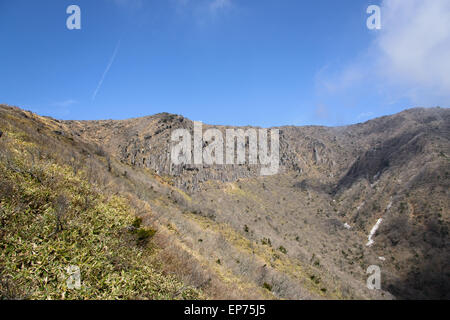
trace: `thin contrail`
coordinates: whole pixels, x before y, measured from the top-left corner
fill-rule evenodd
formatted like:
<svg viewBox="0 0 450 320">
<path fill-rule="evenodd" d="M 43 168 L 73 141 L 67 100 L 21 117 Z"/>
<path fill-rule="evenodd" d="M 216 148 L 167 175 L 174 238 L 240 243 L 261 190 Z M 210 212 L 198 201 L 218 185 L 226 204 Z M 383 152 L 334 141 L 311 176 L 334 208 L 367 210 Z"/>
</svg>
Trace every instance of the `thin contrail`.
<svg viewBox="0 0 450 320">
<path fill-rule="evenodd" d="M 112 56 L 100 80 L 96 89 L 93 94 L 92 99 L 92 101 L 94 101 L 97 95 L 97 94 L 101 87 L 106 76 L 114 61 L 121 43 L 121 40 L 119 40 L 116 46 Z"/>
</svg>

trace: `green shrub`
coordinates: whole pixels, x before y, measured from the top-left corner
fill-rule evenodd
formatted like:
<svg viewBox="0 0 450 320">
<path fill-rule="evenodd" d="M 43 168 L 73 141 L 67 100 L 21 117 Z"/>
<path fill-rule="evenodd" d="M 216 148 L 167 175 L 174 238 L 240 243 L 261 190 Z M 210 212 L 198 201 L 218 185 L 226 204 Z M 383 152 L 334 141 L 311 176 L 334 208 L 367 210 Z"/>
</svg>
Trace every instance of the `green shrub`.
<svg viewBox="0 0 450 320">
<path fill-rule="evenodd" d="M 281 246 L 279 247 L 279 251 L 280 251 L 285 254 L 287 254 L 287 249 L 285 247 Z"/>
<path fill-rule="evenodd" d="M 264 281 L 263 288 L 264 288 L 268 290 L 268 291 L 272 291 L 272 286 L 269 284 L 265 282 Z"/>
<path fill-rule="evenodd" d="M 311 282 L 312 280 L 315 284 L 319 284 L 320 282 L 320 277 L 314 276 L 316 275 L 312 275 L 310 276 Z"/>
<path fill-rule="evenodd" d="M 261 241 L 262 244 L 265 245 L 272 246 L 270 238 L 263 238 Z"/>
<path fill-rule="evenodd" d="M 133 222 L 132 225 L 133 227 L 137 229 L 141 227 L 142 223 L 142 218 L 138 217 L 136 217 Z"/>
<path fill-rule="evenodd" d="M 156 230 L 155 230 L 148 228 L 139 228 L 136 233 L 138 240 L 139 241 L 143 242 L 147 241 L 153 237 L 156 233 Z"/>
</svg>

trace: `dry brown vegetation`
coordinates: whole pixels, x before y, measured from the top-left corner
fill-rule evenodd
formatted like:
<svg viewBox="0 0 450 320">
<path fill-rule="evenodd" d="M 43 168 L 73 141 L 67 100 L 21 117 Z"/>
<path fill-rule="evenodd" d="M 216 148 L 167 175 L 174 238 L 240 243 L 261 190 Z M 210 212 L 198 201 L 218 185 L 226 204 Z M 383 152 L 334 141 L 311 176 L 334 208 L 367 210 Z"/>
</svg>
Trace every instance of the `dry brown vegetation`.
<svg viewBox="0 0 450 320">
<path fill-rule="evenodd" d="M 23 132 L 23 142 L 28 140 L 40 147 L 29 153 L 31 158 L 45 159 L 49 153 L 58 154 L 56 163 L 70 167 L 74 176 L 82 171 L 97 193 L 124 197 L 144 225 L 157 231 L 152 240 L 155 250 L 150 260 L 166 275 L 180 279 L 184 284 L 181 290 L 201 290 L 207 297 L 221 299 L 249 298 L 254 299 L 325 299 L 448 298 L 450 281 L 448 244 L 449 206 L 449 112 L 445 109 L 417 109 L 352 126 L 337 128 L 311 127 L 280 127 L 281 171 L 277 176 L 258 177 L 259 168 L 247 166 L 231 167 L 193 167 L 173 168 L 167 156 L 171 129 L 181 127 L 190 129 L 193 123 L 179 116 L 165 114 L 121 121 L 66 122 L 40 117 L 22 110 L 2 107 L 0 129 L 8 134 L 14 127 Z M 367 267 L 372 264 L 381 265 L 383 277 L 381 291 L 369 291 L 365 284 Z M 375 237 L 375 245 L 366 248 L 367 234 L 380 216 L 384 219 Z M 64 211 L 65 200 L 56 198 L 56 213 Z M 86 196 L 82 201 L 87 208 L 93 200 Z M 11 190 L 6 183 L 2 190 Z"/>
</svg>

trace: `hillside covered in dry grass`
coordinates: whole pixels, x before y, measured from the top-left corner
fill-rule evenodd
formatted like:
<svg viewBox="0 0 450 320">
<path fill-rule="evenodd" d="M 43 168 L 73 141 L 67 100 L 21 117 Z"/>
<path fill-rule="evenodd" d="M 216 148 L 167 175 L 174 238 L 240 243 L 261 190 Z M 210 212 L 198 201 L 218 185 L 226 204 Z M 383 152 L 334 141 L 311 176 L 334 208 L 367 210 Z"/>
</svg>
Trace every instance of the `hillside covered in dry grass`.
<svg viewBox="0 0 450 320">
<path fill-rule="evenodd" d="M 35 298 L 48 297 L 58 299 L 66 282 L 57 279 L 67 264 L 79 264 L 86 281 L 85 291 L 67 292 L 65 298 L 162 298 L 275 299 L 379 299 L 450 298 L 449 212 L 449 187 L 450 113 L 448 109 L 413 109 L 360 124 L 334 128 L 313 126 L 280 128 L 280 173 L 261 178 L 258 166 L 243 165 L 207 166 L 175 166 L 170 163 L 170 131 L 179 128 L 193 129 L 193 122 L 181 116 L 165 114 L 126 120 L 84 121 L 62 121 L 36 115 L 17 108 L 2 106 L 0 110 L 1 185 L 0 198 L 2 219 L 0 238 L 2 249 L 0 267 L 3 295 Z M 379 265 L 382 271 L 382 290 L 368 290 L 366 268 L 371 265 Z M 383 220 L 368 247 L 368 235 L 379 218 Z M 35 293 L 21 292 L 32 283 Z M 232 127 L 216 126 L 220 131 Z"/>
<path fill-rule="evenodd" d="M 150 241 L 156 230 L 141 225 L 141 219 L 135 216 L 135 210 L 127 197 L 106 190 L 88 177 L 93 173 L 80 163 L 78 168 L 70 165 L 78 151 L 69 139 L 60 138 L 45 127 L 48 121 L 33 115 L 27 116 L 2 112 L 0 122 L 2 133 L 0 146 L 0 299 L 181 299 L 186 298 L 193 299 L 203 297 L 198 290 L 184 285 L 175 276 L 167 274 L 155 258 L 157 249 Z M 67 288 L 68 266 L 77 266 L 81 272 L 81 286 L 78 290 Z M 91 156 L 86 148 L 86 158 Z"/>
</svg>

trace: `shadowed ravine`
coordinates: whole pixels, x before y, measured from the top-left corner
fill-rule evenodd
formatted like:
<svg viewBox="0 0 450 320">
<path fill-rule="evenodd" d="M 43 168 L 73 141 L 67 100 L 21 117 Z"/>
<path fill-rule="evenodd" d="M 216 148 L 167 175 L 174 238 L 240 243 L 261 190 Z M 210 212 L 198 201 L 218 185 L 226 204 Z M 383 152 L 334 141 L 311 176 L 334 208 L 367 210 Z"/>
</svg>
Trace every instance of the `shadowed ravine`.
<svg viewBox="0 0 450 320">
<path fill-rule="evenodd" d="M 130 208 L 130 215 L 141 217 L 143 227 L 153 231 L 144 247 L 150 250 L 145 261 L 155 269 L 155 276 L 169 276 L 167 297 L 204 296 L 209 298 L 300 299 L 449 299 L 450 283 L 449 227 L 450 111 L 442 108 L 412 109 L 396 114 L 345 127 L 293 126 L 280 127 L 280 169 L 276 175 L 260 176 L 260 165 L 173 165 L 170 160 L 171 131 L 181 128 L 193 130 L 193 122 L 181 116 L 164 114 L 126 120 L 84 121 L 62 121 L 40 116 L 17 108 L 0 106 L 2 169 L 10 175 L 19 174 L 25 176 L 24 185 L 45 184 L 46 178 L 39 182 L 35 169 L 56 164 L 81 181 L 88 181 L 97 194 L 108 199 L 121 196 Z M 21 214 L 24 208 L 46 212 L 45 196 L 35 204 L 23 200 L 31 194 L 26 190 L 20 203 L 5 189 L 10 182 L 1 180 L 5 187 L 1 190 L 2 230 L 8 230 L 13 212 Z M 382 275 L 382 290 L 368 290 L 366 269 L 371 265 L 379 265 Z M 75 195 L 68 188 L 65 195 L 74 211 L 70 215 L 82 214 L 82 206 L 78 209 Z M 379 218 L 383 219 L 373 237 L 374 245 L 366 246 L 370 231 Z M 138 266 L 128 267 L 118 258 L 114 258 L 116 270 L 131 268 L 139 273 Z M 3 283 L 9 278 L 8 269 L 0 261 L 0 271 Z M 18 295 L 28 283 L 12 283 L 8 288 L 14 287 Z M 3 248 L 11 245 L 3 231 L 0 236 Z M 204 129 L 215 127 L 222 131 L 232 127 L 204 125 Z M 89 211 L 102 213 L 102 209 L 90 207 Z M 135 241 L 127 236 L 122 240 L 128 243 Z M 58 197 L 51 194 L 47 198 L 51 202 Z M 66 230 L 74 227 L 68 220 Z"/>
</svg>

